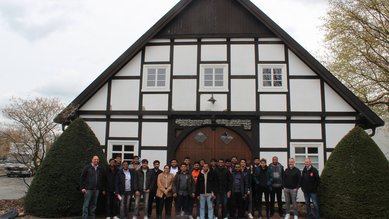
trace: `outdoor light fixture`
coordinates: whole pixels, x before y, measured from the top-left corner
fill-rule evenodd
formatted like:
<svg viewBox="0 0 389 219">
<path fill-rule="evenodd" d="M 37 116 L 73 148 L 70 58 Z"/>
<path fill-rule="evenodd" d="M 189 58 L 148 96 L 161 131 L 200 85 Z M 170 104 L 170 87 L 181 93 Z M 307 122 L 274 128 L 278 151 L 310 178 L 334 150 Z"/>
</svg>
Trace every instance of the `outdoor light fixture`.
<svg viewBox="0 0 389 219">
<path fill-rule="evenodd" d="M 226 132 L 224 132 L 220 137 L 220 138 L 225 144 L 229 144 L 234 138 L 234 137 L 230 135 Z"/>
<path fill-rule="evenodd" d="M 210 99 L 207 100 L 213 104 L 215 104 L 216 100 L 213 95 L 213 93 L 210 98 Z"/>
</svg>

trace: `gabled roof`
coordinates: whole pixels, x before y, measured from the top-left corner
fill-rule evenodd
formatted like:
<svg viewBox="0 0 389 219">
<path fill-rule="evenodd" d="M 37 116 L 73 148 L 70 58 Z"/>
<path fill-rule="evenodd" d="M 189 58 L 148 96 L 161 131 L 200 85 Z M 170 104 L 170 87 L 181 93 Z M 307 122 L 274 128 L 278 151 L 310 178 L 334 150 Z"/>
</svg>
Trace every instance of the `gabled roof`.
<svg viewBox="0 0 389 219">
<path fill-rule="evenodd" d="M 68 108 L 74 107 L 78 108 L 88 101 L 102 86 L 122 68 L 153 38 L 188 37 L 204 37 L 224 34 L 228 37 L 240 36 L 241 37 L 276 37 L 282 40 L 284 44 L 314 71 L 333 89 L 349 104 L 360 114 L 364 128 L 373 128 L 385 125 L 384 121 L 379 117 L 346 87 L 307 51 L 300 45 L 279 26 L 249 0 L 181 0 L 113 63 L 96 79 L 77 97 L 71 103 Z M 65 109 L 62 113 L 58 115 L 55 121 L 59 123 L 65 123 L 68 117 L 69 109 Z"/>
</svg>

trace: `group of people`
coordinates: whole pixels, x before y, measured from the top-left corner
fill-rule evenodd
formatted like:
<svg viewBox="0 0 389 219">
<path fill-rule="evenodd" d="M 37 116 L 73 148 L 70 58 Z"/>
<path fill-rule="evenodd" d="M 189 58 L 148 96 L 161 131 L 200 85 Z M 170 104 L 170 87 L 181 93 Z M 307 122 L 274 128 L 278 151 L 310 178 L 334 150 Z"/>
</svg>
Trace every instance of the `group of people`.
<svg viewBox="0 0 389 219">
<path fill-rule="evenodd" d="M 278 161 L 278 157 L 274 156 L 268 166 L 266 159 L 255 158 L 252 166 L 244 159 L 239 160 L 235 156 L 230 159 L 213 159 L 208 163 L 204 160 L 197 161 L 192 164 L 189 157 L 185 157 L 183 162 L 179 165 L 176 159 L 172 159 L 169 164 L 160 169 L 160 161 L 154 160 L 152 169 L 149 168 L 149 161 L 136 156 L 131 163 L 118 157 L 110 159 L 108 168 L 104 169 L 99 166 L 99 156 L 93 156 L 91 163 L 84 167 L 81 177 L 81 192 L 84 193 L 83 218 L 94 217 L 98 197 L 100 192 L 105 196 L 106 218 L 127 218 L 131 207 L 131 200 L 135 200 L 133 219 L 139 217 L 141 199 L 143 198 L 144 206 L 144 218 L 147 219 L 151 217 L 153 203 L 156 202 L 156 214 L 158 219 L 162 217 L 162 213 L 164 208 L 166 218 L 171 218 L 172 204 L 175 208 L 176 217 L 183 216 L 193 219 L 193 207 L 196 206 L 196 217 L 201 219 L 208 218 L 218 218 L 220 209 L 222 218 L 247 218 L 252 219 L 255 211 L 259 212 L 258 218 L 262 218 L 262 206 L 264 201 L 266 212 L 264 217 L 269 218 L 275 213 L 275 201 L 277 197 L 278 215 L 287 219 L 293 214 L 294 219 L 298 219 L 297 193 L 300 187 L 304 193 L 307 212 L 307 218 L 311 218 L 311 199 L 314 207 L 314 219 L 319 218 L 318 202 L 316 193 L 320 180 L 318 170 L 312 166 L 310 158 L 306 158 L 304 170 L 300 171 L 295 165 L 295 160 L 290 158 L 286 169 Z M 282 191 L 284 192 L 285 202 L 285 211 L 283 210 Z"/>
</svg>

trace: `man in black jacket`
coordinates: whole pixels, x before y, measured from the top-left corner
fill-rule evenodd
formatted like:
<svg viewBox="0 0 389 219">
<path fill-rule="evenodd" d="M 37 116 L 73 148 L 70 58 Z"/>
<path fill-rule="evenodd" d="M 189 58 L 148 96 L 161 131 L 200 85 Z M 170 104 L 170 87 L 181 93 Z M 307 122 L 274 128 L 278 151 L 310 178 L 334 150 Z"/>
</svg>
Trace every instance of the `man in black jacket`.
<svg viewBox="0 0 389 219">
<path fill-rule="evenodd" d="M 105 213 L 107 218 L 110 218 L 115 217 L 115 219 L 118 212 L 117 205 L 117 200 L 115 196 L 115 189 L 118 171 L 118 167 L 117 169 L 115 158 L 114 160 L 113 158 L 109 160 L 109 165 L 106 171 L 105 177 L 106 193 L 105 205 L 106 209 Z"/>
<path fill-rule="evenodd" d="M 318 170 L 311 165 L 311 161 L 310 158 L 306 158 L 305 161 L 305 166 L 302 173 L 301 182 L 300 184 L 303 191 L 306 205 L 307 215 L 307 219 L 311 219 L 311 211 L 310 202 L 311 198 L 314 206 L 315 219 L 320 219 L 319 212 L 317 194 L 317 189 L 319 185 L 320 179 L 319 175 Z"/>
<path fill-rule="evenodd" d="M 204 163 L 202 171 L 198 177 L 197 179 L 196 188 L 196 197 L 199 199 L 200 203 L 200 219 L 204 219 L 205 217 L 205 203 L 207 203 L 208 212 L 209 218 L 212 218 L 213 213 L 213 209 L 212 200 L 215 196 L 215 189 L 217 186 L 217 180 L 214 171 L 210 171 L 208 163 Z"/>
<path fill-rule="evenodd" d="M 135 178 L 135 174 L 133 169 L 129 169 L 129 162 L 127 161 L 123 161 L 121 170 L 118 171 L 115 189 L 115 192 L 117 196 L 120 201 L 120 217 L 123 218 L 127 218 L 131 205 L 131 199 L 135 189 L 134 190 Z"/>
<path fill-rule="evenodd" d="M 134 217 L 132 218 L 136 218 L 136 216 L 139 216 L 139 210 L 141 195 L 143 195 L 144 201 L 145 210 L 144 213 L 145 214 L 144 219 L 148 219 L 147 212 L 148 214 L 148 204 L 150 191 L 153 189 L 154 183 L 153 185 L 154 180 L 153 179 L 154 175 L 150 169 L 148 167 L 148 161 L 147 159 L 143 159 L 141 163 L 141 167 L 139 170 L 135 171 L 135 184 L 134 188 L 135 192 L 135 202 Z"/>
<path fill-rule="evenodd" d="M 222 218 L 227 218 L 227 200 L 231 195 L 231 183 L 232 185 L 231 178 L 231 173 L 225 168 L 223 159 L 219 159 L 218 163 L 218 167 L 214 170 L 217 180 L 217 186 L 215 190 L 216 192 L 216 203 L 214 213 L 216 218 L 218 213 L 219 206 L 221 203 L 222 207 Z"/>
<path fill-rule="evenodd" d="M 105 192 L 105 187 L 103 178 L 104 176 L 104 170 L 99 165 L 99 157 L 96 155 L 92 157 L 91 164 L 86 165 L 83 169 L 80 182 L 81 191 L 84 195 L 84 201 L 82 211 L 82 218 L 87 219 L 88 215 L 95 219 L 95 213 L 99 192 L 101 190 L 104 196 Z"/>
<path fill-rule="evenodd" d="M 292 201 L 294 213 L 294 219 L 298 218 L 297 198 L 297 194 L 300 184 L 301 173 L 300 170 L 296 167 L 295 166 L 295 160 L 291 157 L 288 162 L 288 168 L 284 171 L 283 178 L 282 182 L 283 182 L 284 191 L 286 206 L 286 214 L 285 218 L 288 219 L 290 216 L 290 202 Z"/>
<path fill-rule="evenodd" d="M 230 189 L 231 191 L 231 202 L 230 217 L 234 218 L 235 219 L 236 217 L 236 209 L 238 212 L 238 218 L 243 218 L 244 216 L 245 205 L 244 200 L 246 197 L 248 193 L 248 179 L 243 173 L 240 164 L 235 164 L 235 168 L 232 174 L 232 181 Z"/>
<path fill-rule="evenodd" d="M 147 214 L 150 219 L 152 212 L 152 206 L 156 196 L 157 186 L 157 179 L 159 174 L 162 173 L 162 170 L 159 169 L 160 165 L 160 161 L 158 160 L 154 160 L 153 164 L 154 168 L 151 170 L 153 174 L 153 185 L 150 191 L 148 206 L 148 210 Z M 158 201 L 156 201 L 156 209 L 158 209 L 158 205 L 159 205 Z"/>
</svg>

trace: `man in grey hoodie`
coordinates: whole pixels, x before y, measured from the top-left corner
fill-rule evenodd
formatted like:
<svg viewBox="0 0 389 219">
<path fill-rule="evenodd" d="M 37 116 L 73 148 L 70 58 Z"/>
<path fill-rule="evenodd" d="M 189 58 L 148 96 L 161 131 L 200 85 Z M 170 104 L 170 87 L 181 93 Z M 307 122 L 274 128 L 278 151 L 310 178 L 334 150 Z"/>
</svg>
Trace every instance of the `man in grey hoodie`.
<svg viewBox="0 0 389 219">
<path fill-rule="evenodd" d="M 275 196 L 277 196 L 277 200 L 279 216 L 283 218 L 282 199 L 282 189 L 283 189 L 282 185 L 282 181 L 284 172 L 284 167 L 278 162 L 278 158 L 279 157 L 275 156 L 272 158 L 272 162 L 269 166 L 270 169 L 272 173 L 273 178 L 272 185 L 272 189 L 270 193 L 270 215 L 273 216 L 274 214 Z"/>
</svg>

